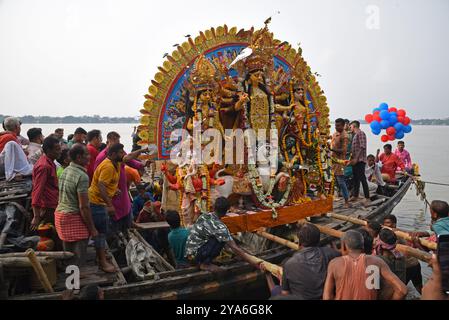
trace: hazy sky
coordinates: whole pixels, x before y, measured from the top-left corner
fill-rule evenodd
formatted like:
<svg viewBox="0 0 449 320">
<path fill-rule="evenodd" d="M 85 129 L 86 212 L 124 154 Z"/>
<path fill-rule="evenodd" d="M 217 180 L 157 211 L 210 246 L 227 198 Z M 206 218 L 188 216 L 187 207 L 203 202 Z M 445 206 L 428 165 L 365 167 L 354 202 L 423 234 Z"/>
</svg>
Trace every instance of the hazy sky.
<svg viewBox="0 0 449 320">
<path fill-rule="evenodd" d="M 293 1 L 283 0 L 170 1 L 58 0 L 0 0 L 0 113 L 19 115 L 73 115 L 136 116 L 144 101 L 144 95 L 165 52 L 172 52 L 172 44 L 184 42 L 184 34 L 197 35 L 200 30 L 224 24 L 240 28 L 261 27 L 266 18 L 280 11 L 273 19 L 270 28 L 278 39 L 288 41 L 296 47 L 300 41 L 304 57 L 314 72 L 321 74 L 320 84 L 328 99 L 332 117 L 360 118 L 379 102 L 385 101 L 395 106 L 406 108 L 412 118 L 437 117 L 448 117 L 449 91 L 449 1 L 445 0 L 366 0 Z M 376 6 L 379 10 L 379 25 L 376 24 Z"/>
</svg>

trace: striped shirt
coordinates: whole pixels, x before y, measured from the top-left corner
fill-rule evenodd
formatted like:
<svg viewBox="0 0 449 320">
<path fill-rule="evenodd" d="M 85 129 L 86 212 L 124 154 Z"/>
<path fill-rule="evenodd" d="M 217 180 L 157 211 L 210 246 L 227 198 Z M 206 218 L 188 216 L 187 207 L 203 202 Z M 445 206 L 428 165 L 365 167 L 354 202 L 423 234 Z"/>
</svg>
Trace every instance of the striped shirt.
<svg viewBox="0 0 449 320">
<path fill-rule="evenodd" d="M 89 179 L 87 174 L 85 168 L 72 162 L 71 162 L 69 166 L 63 171 L 59 179 L 59 202 L 58 206 L 56 210 L 62 213 L 76 213 L 80 212 L 79 205 L 78 194 L 86 193 L 87 195 L 89 186 Z"/>
<path fill-rule="evenodd" d="M 362 162 L 366 163 L 367 153 L 367 143 L 366 134 L 361 130 L 359 130 L 354 136 L 352 142 L 352 149 L 351 151 L 352 155 L 352 159 L 356 160 L 357 163 Z"/>
</svg>

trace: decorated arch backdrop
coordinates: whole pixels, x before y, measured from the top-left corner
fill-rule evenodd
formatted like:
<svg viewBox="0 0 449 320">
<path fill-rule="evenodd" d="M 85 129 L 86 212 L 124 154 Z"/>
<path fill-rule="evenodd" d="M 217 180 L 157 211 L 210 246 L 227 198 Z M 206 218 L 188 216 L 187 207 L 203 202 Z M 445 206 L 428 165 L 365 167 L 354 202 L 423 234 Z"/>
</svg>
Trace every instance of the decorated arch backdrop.
<svg viewBox="0 0 449 320">
<path fill-rule="evenodd" d="M 140 145 L 153 144 L 158 145 L 158 159 L 169 159 L 170 150 L 174 143 L 170 141 L 170 136 L 173 130 L 182 128 L 186 120 L 186 108 L 182 94 L 192 66 L 200 55 L 204 55 L 212 61 L 217 59 L 228 66 L 250 42 L 254 29 L 237 31 L 237 27 L 229 28 L 225 25 L 202 32 L 194 39 L 189 37 L 187 41 L 178 46 L 172 54 L 168 55 L 151 82 L 143 107 L 140 111 L 141 115 L 139 130 Z M 309 108 L 317 113 L 319 118 L 318 124 L 320 132 L 324 134 L 329 134 L 329 110 L 326 99 L 315 77 L 301 55 L 301 49 L 295 50 L 289 43 L 276 40 L 276 44 L 281 45 L 281 49 L 274 57 L 274 70 L 281 68 L 283 72 L 289 76 L 293 74 L 300 75 L 302 79 L 307 79 L 306 88 L 306 96 L 309 102 Z M 228 75 L 237 78 L 237 71 L 230 69 Z"/>
</svg>

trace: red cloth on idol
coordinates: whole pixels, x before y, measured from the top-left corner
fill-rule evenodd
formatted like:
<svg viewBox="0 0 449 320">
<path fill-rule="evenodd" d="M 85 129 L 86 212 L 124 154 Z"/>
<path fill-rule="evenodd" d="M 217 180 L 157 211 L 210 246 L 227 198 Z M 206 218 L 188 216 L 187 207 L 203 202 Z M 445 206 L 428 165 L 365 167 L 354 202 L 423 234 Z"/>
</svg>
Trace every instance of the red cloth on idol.
<svg viewBox="0 0 449 320">
<path fill-rule="evenodd" d="M 90 235 L 89 231 L 80 214 L 76 213 L 70 214 L 58 212 L 56 210 L 55 215 L 55 220 L 56 230 L 60 239 L 66 242 L 73 242 L 88 239 Z"/>
</svg>

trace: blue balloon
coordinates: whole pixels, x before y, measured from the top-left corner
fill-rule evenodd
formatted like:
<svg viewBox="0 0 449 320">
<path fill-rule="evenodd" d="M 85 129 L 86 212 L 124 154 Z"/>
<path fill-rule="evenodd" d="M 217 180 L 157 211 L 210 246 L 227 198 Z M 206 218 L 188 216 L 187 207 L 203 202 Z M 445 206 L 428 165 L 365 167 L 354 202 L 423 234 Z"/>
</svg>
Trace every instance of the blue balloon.
<svg viewBox="0 0 449 320">
<path fill-rule="evenodd" d="M 376 130 L 372 129 L 372 133 L 375 135 L 379 135 L 381 131 L 380 127 L 378 130 Z"/>
<path fill-rule="evenodd" d="M 397 116 L 391 115 L 390 114 L 390 118 L 389 121 L 391 126 L 394 126 L 398 121 L 398 120 Z"/>
<path fill-rule="evenodd" d="M 372 113 L 374 114 L 375 112 L 379 111 L 380 113 L 381 109 L 379 108 L 374 108 Z"/>
<path fill-rule="evenodd" d="M 374 131 L 380 131 L 381 129 L 381 124 L 377 121 L 375 120 L 370 123 L 370 128 Z"/>
<path fill-rule="evenodd" d="M 396 139 L 400 139 L 404 138 L 405 135 L 404 132 L 400 131 L 398 132 L 396 132 L 395 137 Z"/>
<path fill-rule="evenodd" d="M 384 129 L 388 129 L 386 128 L 390 127 L 390 124 L 388 120 L 382 120 L 380 123 L 381 128 Z"/>
<path fill-rule="evenodd" d="M 384 110 L 380 112 L 380 115 L 381 119 L 385 120 L 389 120 L 390 116 L 389 112 L 386 110 Z"/>
<path fill-rule="evenodd" d="M 411 125 L 406 125 L 408 126 L 404 126 L 403 131 L 405 133 L 409 133 L 413 130 L 412 129 Z"/>
<path fill-rule="evenodd" d="M 404 125 L 402 123 L 398 122 L 394 125 L 394 127 L 397 132 L 399 131 L 403 131 Z"/>
<path fill-rule="evenodd" d="M 395 111 L 391 112 L 390 113 L 390 117 L 394 117 L 393 116 L 397 117 L 397 115 L 398 117 L 397 112 L 393 112 Z"/>
<path fill-rule="evenodd" d="M 381 103 L 379 106 L 379 109 L 383 110 L 387 110 L 388 112 L 389 107 L 387 103 L 383 102 L 385 103 Z"/>
</svg>

